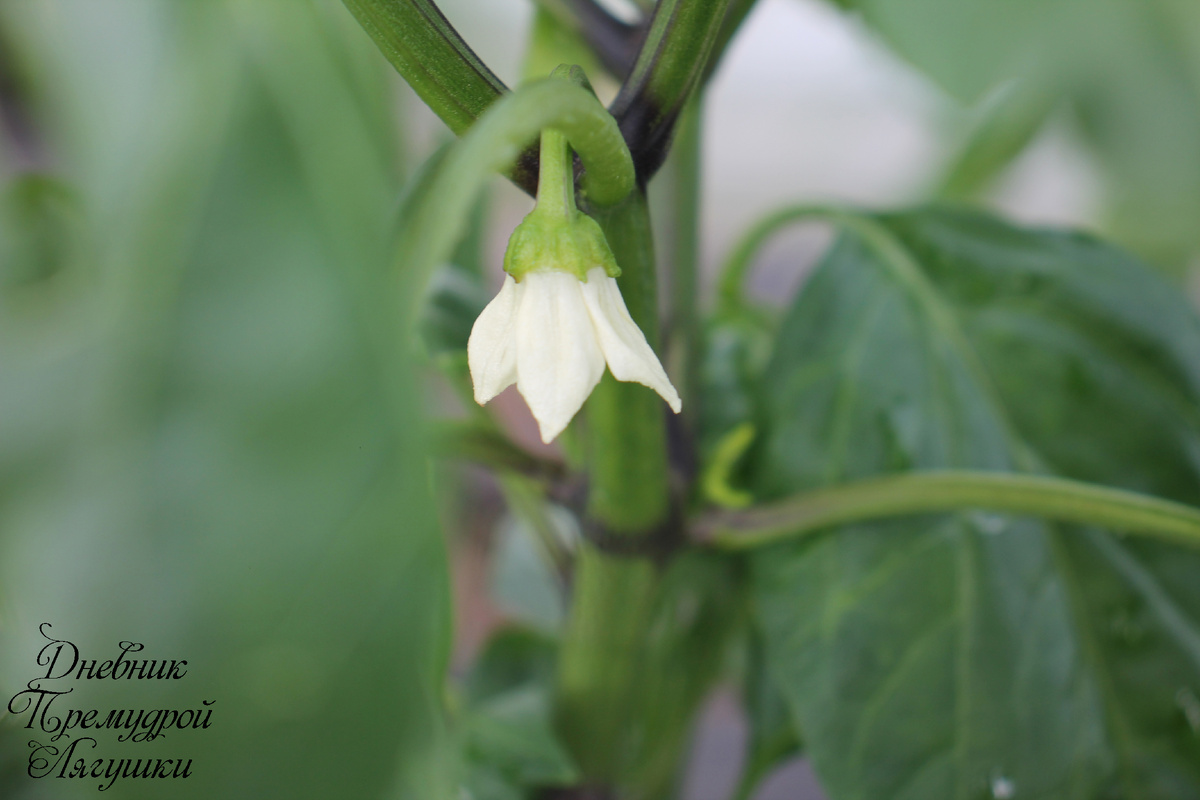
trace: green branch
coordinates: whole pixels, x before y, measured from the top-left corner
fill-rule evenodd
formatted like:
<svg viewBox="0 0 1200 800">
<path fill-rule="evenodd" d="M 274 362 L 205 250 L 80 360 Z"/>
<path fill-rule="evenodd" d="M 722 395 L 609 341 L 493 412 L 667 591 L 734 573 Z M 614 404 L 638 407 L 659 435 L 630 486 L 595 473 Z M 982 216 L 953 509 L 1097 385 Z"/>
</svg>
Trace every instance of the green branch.
<svg viewBox="0 0 1200 800">
<path fill-rule="evenodd" d="M 730 0 L 660 0 L 634 68 L 611 107 L 632 150 L 639 178 L 644 184 L 662 164 L 669 148 L 676 124 L 690 96 L 705 74 L 709 58 L 722 30 Z"/>
<path fill-rule="evenodd" d="M 695 537 L 723 549 L 738 550 L 800 538 L 833 526 L 902 516 L 973 508 L 1003 513 L 1035 516 L 1063 522 L 1100 526 L 1114 530 L 1146 535 L 1200 548 L 1200 509 L 1133 492 L 1054 477 L 978 471 L 929 471 L 878 478 L 811 491 L 778 503 L 747 511 L 719 514 L 699 524 Z"/>
<path fill-rule="evenodd" d="M 434 452 L 444 457 L 468 461 L 489 467 L 498 472 L 511 472 L 542 481 L 552 481 L 562 477 L 565 471 L 562 464 L 539 457 L 525 450 L 516 444 L 497 428 L 471 422 L 451 421 L 447 420 L 434 423 L 431 436 Z"/>
<path fill-rule="evenodd" d="M 507 88 L 479 59 L 430 0 L 343 0 L 344 4 L 375 42 L 388 60 L 421 98 L 455 133 L 460 135 L 470 128 L 489 106 L 507 92 Z"/>
<path fill-rule="evenodd" d="M 775 233 L 792 224 L 810 220 L 833 222 L 845 225 L 858 218 L 853 212 L 825 206 L 798 205 L 784 208 L 764 218 L 740 239 L 719 272 L 717 291 L 718 313 L 733 313 L 745 307 L 744 286 L 747 275 L 759 250 Z"/>
<path fill-rule="evenodd" d="M 431 0 L 343 0 L 344 4 L 400 75 L 439 118 L 458 136 L 465 134 L 491 106 L 508 93 L 508 88 L 475 54 Z M 513 159 L 508 178 L 532 195 L 537 186 L 537 156 L 534 148 Z"/>
<path fill-rule="evenodd" d="M 943 174 L 934 193 L 937 197 L 955 200 L 967 200 L 977 196 L 991 185 L 1028 147 L 1045 126 L 1060 97 L 1042 87 L 1030 86 L 1027 82 L 1009 86 L 994 98 Z"/>
<path fill-rule="evenodd" d="M 755 6 L 757 0 L 731 0 L 707 63 L 702 80 L 706 83 L 719 64 L 726 50 L 743 23 Z"/>
</svg>

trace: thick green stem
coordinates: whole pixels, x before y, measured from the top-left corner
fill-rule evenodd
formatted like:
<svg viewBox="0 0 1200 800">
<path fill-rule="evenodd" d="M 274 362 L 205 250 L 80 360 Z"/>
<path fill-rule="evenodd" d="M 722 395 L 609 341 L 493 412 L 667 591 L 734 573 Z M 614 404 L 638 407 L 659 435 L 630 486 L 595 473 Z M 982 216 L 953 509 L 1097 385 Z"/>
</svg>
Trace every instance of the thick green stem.
<svg viewBox="0 0 1200 800">
<path fill-rule="evenodd" d="M 576 558 L 570 617 L 561 643 L 555 712 L 558 730 L 573 754 L 587 783 L 614 786 L 627 784 L 635 756 L 631 734 L 637 727 L 639 690 L 648 627 L 658 586 L 658 570 L 650 560 L 613 557 L 585 543 Z M 640 747 L 654 747 L 653 742 L 641 742 Z"/>
<path fill-rule="evenodd" d="M 344 4 L 401 75 L 428 106 L 458 135 L 465 133 L 491 104 L 500 98 L 507 90 L 503 83 L 483 64 L 430 0 L 343 0 Z"/>
<path fill-rule="evenodd" d="M 344 4 L 397 71 L 429 107 L 457 135 L 464 135 L 490 107 L 507 93 L 508 89 L 474 53 L 431 0 L 343 0 Z M 538 168 L 536 150 L 529 148 L 513 159 L 507 175 L 520 187 L 532 195 L 536 187 Z"/>
<path fill-rule="evenodd" d="M 802 537 L 832 526 L 907 515 L 975 508 L 1004 513 L 1020 514 L 1147 535 L 1196 547 L 1200 546 L 1200 510 L 1186 505 L 1128 491 L 1047 476 L 989 472 L 935 471 L 903 474 L 815 490 L 776 504 L 748 511 L 722 515 L 697 528 L 696 537 L 725 549 L 743 549 Z"/>
<path fill-rule="evenodd" d="M 632 151 L 639 178 L 644 185 L 663 163 L 670 145 L 676 124 L 694 90 L 705 75 L 708 62 L 723 27 L 730 0 L 661 0 L 656 7 L 647 36 L 633 70 L 611 108 Z"/>
<path fill-rule="evenodd" d="M 613 532 L 640 535 L 650 530 L 665 518 L 668 508 L 668 479 L 663 402 L 653 391 L 639 384 L 618 382 L 607 372 L 585 406 L 591 452 L 589 515 Z M 653 347 L 658 345 L 657 291 L 652 237 L 644 192 L 634 191 L 622 205 L 592 211 L 602 228 L 622 272 L 618 282 L 629 312 Z"/>
<path fill-rule="evenodd" d="M 712 49 L 702 80 L 706 83 L 717 68 L 730 44 L 746 19 L 755 6 L 757 0 L 730 0 L 722 25 Z"/>
<path fill-rule="evenodd" d="M 626 782 L 632 763 L 630 732 L 637 728 L 639 676 L 658 579 L 658 569 L 647 559 L 616 557 L 584 544 L 577 561 L 571 614 L 561 647 L 556 711 L 559 728 L 589 782 L 616 785 Z M 650 389 L 635 383 L 619 383 L 607 374 L 585 405 L 591 461 L 588 516 L 609 535 L 648 537 L 668 517 L 670 502 L 662 400 Z M 595 213 L 621 268 L 620 286 L 631 314 L 653 345 L 657 338 L 657 314 L 653 248 L 645 196 L 635 191 L 624 203 Z M 644 742 L 635 746 L 652 747 L 654 743 Z"/>
</svg>

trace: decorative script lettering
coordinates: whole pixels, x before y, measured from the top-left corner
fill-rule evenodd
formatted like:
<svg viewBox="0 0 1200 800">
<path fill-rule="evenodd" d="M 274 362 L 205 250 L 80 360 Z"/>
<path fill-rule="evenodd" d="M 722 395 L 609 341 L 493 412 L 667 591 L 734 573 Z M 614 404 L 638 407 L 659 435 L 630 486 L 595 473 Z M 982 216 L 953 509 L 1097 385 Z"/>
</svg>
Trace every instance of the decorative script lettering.
<svg viewBox="0 0 1200 800">
<path fill-rule="evenodd" d="M 145 778 L 187 779 L 192 774 L 192 758 L 158 758 L 100 757 L 102 739 L 124 744 L 154 741 L 169 731 L 202 730 L 211 726 L 213 700 L 201 700 L 194 708 L 116 709 L 104 710 L 73 707 L 70 697 L 82 681 L 182 680 L 187 674 L 187 660 L 148 659 L 142 656 L 146 645 L 128 640 L 118 643 L 115 657 L 106 660 L 81 658 L 80 649 L 70 641 L 52 637 L 49 623 L 43 623 L 38 630 L 47 641 L 36 657 L 39 674 L 27 682 L 26 688 L 11 697 L 6 709 L 25 728 L 36 732 L 29 742 L 30 754 L 26 773 L 32 778 L 93 779 L 101 791 L 109 789 L 118 779 Z"/>
</svg>

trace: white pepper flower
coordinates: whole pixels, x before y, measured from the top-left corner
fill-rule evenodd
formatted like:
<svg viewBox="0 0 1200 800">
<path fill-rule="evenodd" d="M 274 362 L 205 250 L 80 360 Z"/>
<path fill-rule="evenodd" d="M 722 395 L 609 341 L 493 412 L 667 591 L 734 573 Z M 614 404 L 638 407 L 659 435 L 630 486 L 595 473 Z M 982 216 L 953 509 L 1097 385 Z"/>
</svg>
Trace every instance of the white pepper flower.
<svg viewBox="0 0 1200 800">
<path fill-rule="evenodd" d="M 638 382 L 655 390 L 678 414 L 682 402 L 645 337 L 630 316 L 615 279 L 601 265 L 589 269 L 583 282 L 574 273 L 553 268 L 528 271 L 519 282 L 507 274 L 502 289 L 476 320 L 468 344 L 468 361 L 477 402 L 484 404 L 515 382 L 537 421 L 543 441 L 549 443 L 562 432 L 602 377 L 606 363 L 616 380 Z"/>
<path fill-rule="evenodd" d="M 500 292 L 477 318 L 468 341 L 468 362 L 477 402 L 483 405 L 515 382 L 537 421 L 543 441 L 549 443 L 563 431 L 600 380 L 607 365 L 616 380 L 642 383 L 657 392 L 677 414 L 682 402 L 647 340 L 630 315 L 615 279 L 621 273 L 599 224 L 577 209 L 570 152 L 566 139 L 552 128 L 542 132 L 537 206 L 512 233 L 503 263 L 507 276 Z"/>
</svg>

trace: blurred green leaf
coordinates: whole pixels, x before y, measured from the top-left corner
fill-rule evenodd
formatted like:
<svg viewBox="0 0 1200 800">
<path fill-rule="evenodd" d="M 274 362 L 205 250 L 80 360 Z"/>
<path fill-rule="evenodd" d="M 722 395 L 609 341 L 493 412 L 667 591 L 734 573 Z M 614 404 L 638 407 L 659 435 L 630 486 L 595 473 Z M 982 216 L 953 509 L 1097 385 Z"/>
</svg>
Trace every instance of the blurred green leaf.
<svg viewBox="0 0 1200 800">
<path fill-rule="evenodd" d="M 848 527 L 806 543 L 763 550 L 752 559 L 756 606 L 765 637 L 770 673 L 802 731 L 822 783 L 833 798 L 1124 797 L 1200 798 L 1200 733 L 1188 705 L 1200 682 L 1200 554 L 1149 541 L 1116 538 L 1098 529 L 1075 531 L 1026 518 L 964 512 Z M 1200 322 L 1177 291 L 1123 253 L 1082 235 L 1021 230 L 970 212 L 930 210 L 864 220 L 836 245 L 802 292 L 784 323 L 767 374 L 754 481 L 761 495 L 772 496 L 886 472 L 953 467 L 1045 472 L 1147 492 L 1196 505 L 1200 495 Z"/>
<path fill-rule="evenodd" d="M 492 592 L 501 608 L 516 619 L 542 630 L 554 632 L 560 629 L 565 618 L 566 591 L 563 583 L 531 522 L 513 513 L 502 518 L 497 530 L 490 576 Z M 547 534 L 554 537 L 560 549 L 572 547 L 580 537 L 578 521 L 566 508 L 542 503 L 539 512 L 542 524 L 548 528 Z"/>
<path fill-rule="evenodd" d="M 99 757 L 193 757 L 192 778 L 171 783 L 169 796 L 211 798 L 452 797 L 453 756 L 441 709 L 450 630 L 447 561 L 431 508 L 408 317 L 390 282 L 387 214 L 398 185 L 391 112 L 380 81 L 364 80 L 356 52 L 368 42 L 328 15 L 341 7 L 296 0 L 186 4 L 143 0 L 135 3 L 24 3 L 14 15 L 35 59 L 51 140 L 79 196 L 87 281 L 43 304 L 9 305 L 0 321 L 0 425 L 17 412 L 46 434 L 27 448 L 0 441 L 0 582 L 4 611 L 0 686 L 7 690 L 33 676 L 38 622 L 49 621 L 90 658 L 112 658 L 120 640 L 145 642 L 147 657 L 188 659 L 185 679 L 83 687 L 75 694 L 84 708 L 188 708 L 214 700 L 211 730 L 181 732 L 144 745 L 100 739 Z M 108 793 L 121 797 L 163 797 L 162 782 L 118 781 Z M 64 789 L 26 780 L 16 797 Z"/>
<path fill-rule="evenodd" d="M 577 778 L 575 767 L 551 730 L 549 702 L 557 644 L 550 636 L 523 627 L 506 627 L 494 634 L 470 671 L 465 684 L 467 707 L 460 725 L 467 772 L 466 786 L 475 800 L 498 800 L 529 797 L 535 788 L 573 783 Z"/>
<path fill-rule="evenodd" d="M 553 637 L 544 632 L 521 626 L 514 625 L 501 628 L 490 637 L 482 653 L 478 656 L 465 681 L 464 691 L 469 705 L 478 705 L 493 697 L 531 685 L 549 686 L 553 678 L 557 644 Z"/>
<path fill-rule="evenodd" d="M 520 787 L 567 786 L 578 778 L 577 772 L 565 750 L 552 732 L 548 686 L 527 685 L 495 696 L 469 711 L 464 725 L 465 735 L 464 755 L 471 765 L 486 765 L 498 771 Z"/>
<path fill-rule="evenodd" d="M 726 315 L 710 321 L 703 329 L 702 354 L 698 372 L 702 401 L 698 417 L 697 435 L 703 459 L 709 459 L 721 440 L 732 430 L 752 417 L 755 412 L 755 392 L 769 355 L 775 327 L 759 316 L 746 312 L 735 315 Z"/>
<path fill-rule="evenodd" d="M 430 279 L 420 321 L 420 332 L 426 348 L 434 357 L 449 352 L 465 352 L 474 321 L 490 299 L 479 275 L 454 264 L 447 264 L 435 270 Z"/>
<path fill-rule="evenodd" d="M 80 212 L 69 187 L 47 175 L 28 173 L 14 178 L 0 193 L 0 288 L 15 288 L 48 278 L 64 267 L 74 256 L 74 240 L 78 226 L 72 218 Z"/>
<path fill-rule="evenodd" d="M 677 554 L 666 569 L 656 597 L 649 627 L 649 640 L 640 668 L 642 677 L 638 690 L 638 719 L 629 736 L 629 752 L 636 755 L 637 785 L 645 788 L 645 797 L 667 797 L 678 778 L 682 754 L 689 741 L 697 710 L 723 672 L 733 640 L 742 631 L 746 618 L 746 595 L 740 562 L 710 553 L 688 551 Z M 639 748 L 641 742 L 654 744 Z"/>
<path fill-rule="evenodd" d="M 1042 91 L 1043 87 L 1032 90 L 1021 82 L 1003 88 L 986 103 L 966 140 L 945 171 L 937 195 L 945 199 L 970 199 L 989 187 L 1028 146 L 1042 130 L 1054 109 L 1055 97 Z"/>
<path fill-rule="evenodd" d="M 491 298 L 484 278 L 488 202 L 485 194 L 481 194 L 466 216 L 460 239 L 446 263 L 432 268 L 419 317 L 419 331 L 428 353 L 435 358 L 447 354 L 464 354 L 474 321 Z M 402 231 L 407 221 L 418 214 L 442 169 L 451 147 L 448 143 L 437 149 L 421 166 L 403 190 L 397 216 L 397 228 Z"/>
<path fill-rule="evenodd" d="M 756 631 L 749 637 L 747 666 L 742 689 L 742 699 L 748 720 L 749 732 L 737 799 L 751 798 L 756 787 L 772 770 L 783 762 L 799 755 L 803 746 L 783 696 L 769 674 L 761 635 Z"/>
<path fill-rule="evenodd" d="M 1040 102 L 1063 100 L 1078 111 L 1082 131 L 1110 181 L 1113 232 L 1124 242 L 1166 265 L 1178 265 L 1200 245 L 1200 150 L 1194 143 L 1200 140 L 1200 4 L 1186 0 L 855 0 L 851 5 L 899 53 L 958 98 L 972 103 L 1001 83 L 1014 80 Z M 1025 124 L 1016 108 L 1014 118 L 998 128 L 1020 133 Z"/>
<path fill-rule="evenodd" d="M 532 80 L 549 76 L 561 63 L 580 66 L 593 82 L 602 76 L 602 68 L 597 55 L 591 48 L 585 38 L 586 27 L 574 16 L 572 8 L 564 3 L 536 3 L 530 28 L 529 41 L 522 66 L 522 76 L 524 80 Z"/>
</svg>

